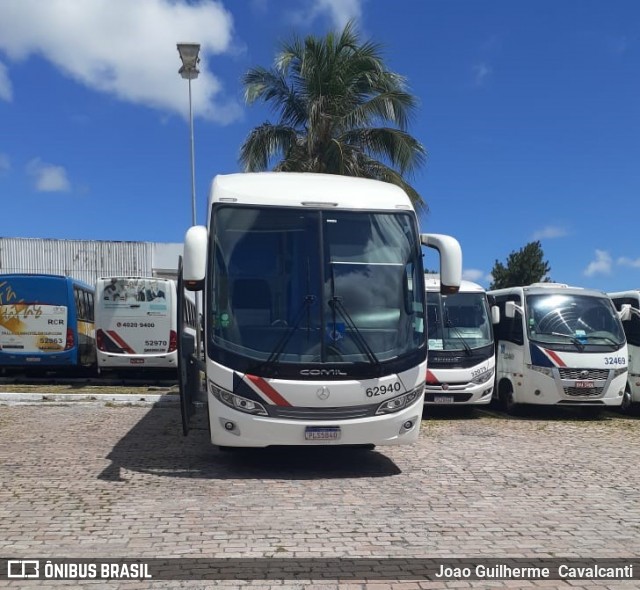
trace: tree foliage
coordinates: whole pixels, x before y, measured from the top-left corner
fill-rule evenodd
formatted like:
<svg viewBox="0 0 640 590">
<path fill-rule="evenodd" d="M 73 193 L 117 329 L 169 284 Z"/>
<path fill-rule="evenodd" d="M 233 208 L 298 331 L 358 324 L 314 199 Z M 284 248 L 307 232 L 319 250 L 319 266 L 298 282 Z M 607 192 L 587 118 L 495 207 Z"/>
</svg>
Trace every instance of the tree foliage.
<svg viewBox="0 0 640 590">
<path fill-rule="evenodd" d="M 315 172 L 365 177 L 393 183 L 404 189 L 417 207 L 426 208 L 423 199 L 405 178 L 423 164 L 426 156 L 425 148 L 406 131 L 417 104 L 417 99 L 407 91 L 405 79 L 385 67 L 379 45 L 369 41 L 362 43 L 351 22 L 339 33 L 330 32 L 325 37 L 307 36 L 303 41 L 296 37 L 282 45 L 272 68 L 254 67 L 244 75 L 245 99 L 248 104 L 261 100 L 270 105 L 279 118 L 277 123 L 266 122 L 251 130 L 240 149 L 240 161 L 246 171 L 266 171 L 275 160 L 274 169 L 282 171 Z"/>
<path fill-rule="evenodd" d="M 524 286 L 539 282 L 547 282 L 550 280 L 548 276 L 550 269 L 548 262 L 544 260 L 544 256 L 540 241 L 535 241 L 529 243 L 518 251 L 512 251 L 509 255 L 505 265 L 496 260 L 491 274 L 493 279 L 489 289 L 496 289 L 517 286 Z"/>
</svg>

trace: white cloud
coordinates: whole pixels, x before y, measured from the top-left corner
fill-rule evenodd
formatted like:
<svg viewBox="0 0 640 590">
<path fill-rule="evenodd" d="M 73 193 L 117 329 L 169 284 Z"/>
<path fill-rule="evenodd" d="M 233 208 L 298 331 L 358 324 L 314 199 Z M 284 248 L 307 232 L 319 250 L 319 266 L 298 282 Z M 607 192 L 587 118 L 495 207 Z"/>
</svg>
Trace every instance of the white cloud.
<svg viewBox="0 0 640 590">
<path fill-rule="evenodd" d="M 1 0 L 0 5 L 0 49 L 12 60 L 17 61 L 35 54 L 41 55 L 68 76 L 94 90 L 110 94 L 122 100 L 188 116 L 187 82 L 178 75 L 180 61 L 176 46 L 177 42 L 196 42 L 201 44 L 200 76 L 192 85 L 194 114 L 223 124 L 240 117 L 241 107 L 236 101 L 222 99 L 222 86 L 219 80 L 207 67 L 212 57 L 234 51 L 232 44 L 233 22 L 230 14 L 219 2 L 205 1 L 196 4 L 181 0 L 139 0 L 132 2 L 105 0 L 46 0 Z M 3 86 L 0 72 L 0 92 Z"/>
<path fill-rule="evenodd" d="M 599 250 L 595 250 L 595 260 L 589 263 L 584 272 L 585 275 L 590 277 L 596 274 L 610 274 L 613 261 L 611 255 L 607 251 Z"/>
<path fill-rule="evenodd" d="M 487 63 L 483 62 L 478 64 L 473 67 L 474 79 L 475 86 L 479 86 L 483 85 L 486 79 L 492 72 L 492 69 Z"/>
<path fill-rule="evenodd" d="M 27 173 L 33 178 L 35 190 L 39 192 L 70 192 L 71 186 L 64 167 L 43 162 L 40 158 L 35 158 L 28 163 L 26 167 Z"/>
<path fill-rule="evenodd" d="M 0 100 L 3 100 L 7 102 L 11 102 L 13 97 L 13 91 L 11 82 L 8 76 L 8 73 L 6 65 L 0 61 Z"/>
<path fill-rule="evenodd" d="M 569 234 L 566 229 L 562 227 L 549 225 L 535 232 L 532 237 L 533 240 L 536 241 L 543 239 L 551 239 L 563 237 Z"/>
<path fill-rule="evenodd" d="M 8 155 L 3 153 L 0 153 L 0 175 L 7 172 L 11 169 L 11 163 Z"/>
<path fill-rule="evenodd" d="M 462 279 L 475 282 L 479 281 L 485 277 L 485 273 L 478 269 L 463 269 L 462 275 Z"/>
<path fill-rule="evenodd" d="M 631 267 L 636 268 L 640 268 L 640 258 L 635 259 L 631 259 L 627 257 L 621 257 L 617 259 L 617 264 L 619 265 Z"/>
<path fill-rule="evenodd" d="M 308 10 L 299 10 L 292 15 L 295 22 L 302 22 L 309 23 L 323 16 L 328 16 L 331 20 L 333 27 L 339 30 L 343 28 L 349 20 L 359 21 L 362 14 L 362 6 L 363 0 L 310 0 Z"/>
</svg>

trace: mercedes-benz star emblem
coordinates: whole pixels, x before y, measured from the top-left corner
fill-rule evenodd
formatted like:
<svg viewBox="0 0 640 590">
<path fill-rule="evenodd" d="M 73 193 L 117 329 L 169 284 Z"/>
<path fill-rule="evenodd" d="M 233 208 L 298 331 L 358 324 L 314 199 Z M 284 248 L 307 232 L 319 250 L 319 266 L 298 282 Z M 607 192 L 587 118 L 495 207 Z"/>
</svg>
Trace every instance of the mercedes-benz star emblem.
<svg viewBox="0 0 640 590">
<path fill-rule="evenodd" d="M 328 387 L 324 386 L 319 389 L 318 389 L 316 393 L 317 397 L 321 400 L 325 400 L 329 398 L 330 394 L 330 391 Z"/>
</svg>

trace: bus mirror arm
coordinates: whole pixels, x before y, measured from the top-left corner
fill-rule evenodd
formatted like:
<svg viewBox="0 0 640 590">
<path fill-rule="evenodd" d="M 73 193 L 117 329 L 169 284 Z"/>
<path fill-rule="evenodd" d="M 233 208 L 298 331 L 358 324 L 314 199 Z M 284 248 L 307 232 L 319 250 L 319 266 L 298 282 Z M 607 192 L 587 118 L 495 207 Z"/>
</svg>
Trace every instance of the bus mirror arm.
<svg viewBox="0 0 640 590">
<path fill-rule="evenodd" d="M 450 294 L 457 293 L 460 287 L 462 276 L 462 252 L 459 242 L 451 236 L 439 234 L 420 234 L 420 241 L 422 245 L 438 250 L 440 257 L 440 290 L 442 294 Z"/>
<path fill-rule="evenodd" d="M 618 315 L 621 321 L 626 322 L 631 320 L 633 315 L 640 317 L 640 310 L 631 306 L 630 304 L 622 304 L 621 309 L 618 313 Z"/>
<path fill-rule="evenodd" d="M 512 301 L 507 301 L 505 304 L 505 316 L 508 318 L 514 318 L 516 313 L 517 312 L 524 316 L 524 309 Z"/>
</svg>

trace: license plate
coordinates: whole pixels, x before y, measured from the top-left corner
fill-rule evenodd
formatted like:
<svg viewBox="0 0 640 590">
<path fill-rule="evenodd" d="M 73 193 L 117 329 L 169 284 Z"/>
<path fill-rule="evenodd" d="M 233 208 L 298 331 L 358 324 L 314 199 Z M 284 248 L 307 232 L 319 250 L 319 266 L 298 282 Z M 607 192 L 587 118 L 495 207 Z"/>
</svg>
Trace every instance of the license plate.
<svg viewBox="0 0 640 590">
<path fill-rule="evenodd" d="M 596 384 L 592 381 L 576 381 L 574 386 L 578 389 L 587 389 L 594 388 Z"/>
<path fill-rule="evenodd" d="M 41 360 L 41 358 L 39 357 L 26 357 L 26 361 L 29 362 L 40 362 Z"/>
<path fill-rule="evenodd" d="M 434 403 L 449 404 L 454 403 L 454 399 L 453 396 L 449 396 L 435 395 L 434 398 Z"/>
<path fill-rule="evenodd" d="M 336 440 L 340 439 L 341 433 L 340 427 L 307 427 L 305 430 L 305 440 Z"/>
<path fill-rule="evenodd" d="M 130 359 L 130 364 L 144 364 L 145 360 L 143 359 Z"/>
</svg>

